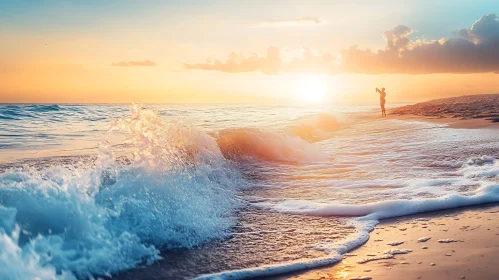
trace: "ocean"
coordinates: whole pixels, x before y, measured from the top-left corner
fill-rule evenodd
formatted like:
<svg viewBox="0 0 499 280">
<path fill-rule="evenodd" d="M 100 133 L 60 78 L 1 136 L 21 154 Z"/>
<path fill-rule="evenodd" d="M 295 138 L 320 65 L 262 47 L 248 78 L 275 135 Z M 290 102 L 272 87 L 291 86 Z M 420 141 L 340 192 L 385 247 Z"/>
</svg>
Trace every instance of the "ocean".
<svg viewBox="0 0 499 280">
<path fill-rule="evenodd" d="M 499 135 L 494 128 L 458 129 L 437 123 L 380 117 L 379 104 L 339 104 L 327 106 L 213 105 L 81 105 L 1 104 L 0 109 L 0 279 L 84 279 L 100 277 L 118 279 L 233 279 L 274 275 L 336 263 L 347 252 L 367 241 L 372 230 L 381 219 L 449 208 L 499 202 Z"/>
</svg>

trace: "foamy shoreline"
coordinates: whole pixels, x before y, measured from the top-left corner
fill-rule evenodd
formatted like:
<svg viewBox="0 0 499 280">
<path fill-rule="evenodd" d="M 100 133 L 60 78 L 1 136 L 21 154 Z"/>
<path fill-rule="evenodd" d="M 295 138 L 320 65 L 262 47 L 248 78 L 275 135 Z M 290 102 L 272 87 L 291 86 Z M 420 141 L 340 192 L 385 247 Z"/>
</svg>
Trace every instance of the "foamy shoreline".
<svg viewBox="0 0 499 280">
<path fill-rule="evenodd" d="M 495 260 L 499 252 L 499 227 L 496 221 L 499 211 L 498 203 L 485 205 L 432 212 L 385 220 L 380 223 L 371 234 L 369 241 L 344 256 L 342 261 L 331 267 L 326 267 L 299 273 L 284 275 L 272 279 L 425 279 L 496 279 L 499 275 Z M 401 254 L 387 254 L 390 250 L 397 250 Z M 392 241 L 400 241 L 390 245 Z"/>
<path fill-rule="evenodd" d="M 343 255 L 344 260 L 336 262 L 337 255 L 333 254 L 321 260 L 286 264 L 218 273 L 207 275 L 207 279 L 249 278 L 266 276 L 271 279 L 400 279 L 407 276 L 407 269 L 397 267 L 390 274 L 381 269 L 387 267 L 390 272 L 396 263 L 405 266 L 412 263 L 422 265 L 423 261 L 409 260 L 410 253 L 424 260 L 435 259 L 427 264 L 432 270 L 423 266 L 410 268 L 410 275 L 417 279 L 434 279 L 469 279 L 478 274 L 470 272 L 471 269 L 480 270 L 481 279 L 491 279 L 499 274 L 489 260 L 485 266 L 478 259 L 468 260 L 468 249 L 474 256 L 483 250 L 495 257 L 499 252 L 497 246 L 489 251 L 489 236 L 481 232 L 476 234 L 480 226 L 471 228 L 468 234 L 469 224 L 480 222 L 483 215 L 496 216 L 499 211 L 499 207 L 491 212 L 483 211 L 491 206 L 478 203 L 457 203 L 455 207 L 428 209 L 419 214 L 413 214 L 408 212 L 409 216 L 400 215 L 400 218 L 389 218 L 379 217 L 380 222 L 370 234 L 367 228 L 369 239 L 365 244 L 361 237 L 353 246 L 346 250 L 336 250 Z M 480 128 L 499 127 L 499 95 L 480 95 L 441 99 L 392 109 L 392 115 L 400 119 L 444 124 L 450 128 Z M 437 242 L 436 250 L 428 250 L 428 246 L 423 246 L 416 249 L 406 249 L 403 245 L 415 243 Z M 396 242 L 393 246 L 380 242 L 379 236 L 389 239 L 397 240 L 403 237 L 409 241 Z M 489 217 L 482 223 L 489 231 L 493 228 L 498 229 L 494 224 L 494 217 Z M 306 210 L 307 214 L 332 215 L 326 209 Z M 456 237 L 463 235 L 461 231 L 466 231 L 468 239 L 474 241 L 463 246 L 463 240 Z M 464 251 L 453 259 L 449 258 L 441 262 L 439 254 L 445 257 L 451 257 L 458 250 Z M 434 233 L 418 236 L 421 231 L 411 231 L 409 227 L 431 232 L 433 227 Z M 286 213 L 304 213 L 304 208 L 297 211 L 290 209 L 277 209 Z M 350 265 L 345 259 L 354 259 L 357 266 Z M 333 266 L 329 268 L 318 267 L 329 263 Z M 468 266 L 459 265 L 459 262 L 470 262 Z M 306 272 L 290 272 L 297 270 L 306 270 Z M 444 251 L 452 247 L 450 253 Z M 472 211 L 470 215 L 462 214 Z M 278 275 L 287 271 L 291 273 Z M 446 225 L 450 225 L 445 228 L 438 228 Z M 430 217 L 438 223 L 425 217 Z M 360 257 L 356 252 L 362 252 Z M 479 235 L 474 240 L 474 235 Z"/>
<path fill-rule="evenodd" d="M 343 255 L 343 260 L 329 267 L 320 268 L 273 277 L 268 279 L 356 279 L 360 280 L 381 279 L 494 279 L 499 277 L 499 271 L 494 261 L 499 253 L 499 248 L 496 244 L 499 237 L 499 227 L 495 221 L 499 212 L 499 205 L 495 203 L 482 205 L 461 207 L 454 209 L 423 213 L 382 220 L 370 234 L 369 240 L 364 244 Z M 441 99 L 399 107 L 390 111 L 390 117 L 411 121 L 419 121 L 443 124 L 450 128 L 474 129 L 479 128 L 499 128 L 499 94 L 481 95 L 465 96 Z"/>
<path fill-rule="evenodd" d="M 493 183 L 483 185 L 467 195 L 456 193 L 441 197 L 410 200 L 395 200 L 353 205 L 311 203 L 303 200 L 297 200 L 274 204 L 264 203 L 254 203 L 255 206 L 272 209 L 281 213 L 306 215 L 323 217 L 328 216 L 344 216 L 353 215 L 358 217 L 350 220 L 350 226 L 356 228 L 356 233 L 346 240 L 339 243 L 322 242 L 314 246 L 315 250 L 323 251 L 329 255 L 319 259 L 305 260 L 237 270 L 226 271 L 201 276 L 197 279 L 248 279 L 258 277 L 271 277 L 268 279 L 286 279 L 295 275 L 297 271 L 311 269 L 310 272 L 305 272 L 305 276 L 297 279 L 322 279 L 321 274 L 316 275 L 316 271 L 324 271 L 320 267 L 331 265 L 341 260 L 341 256 L 352 256 L 352 250 L 361 250 L 368 244 L 372 243 L 372 239 L 377 237 L 379 229 L 385 229 L 383 223 L 396 223 L 390 227 L 397 228 L 396 233 L 392 235 L 383 248 L 377 247 L 375 252 L 370 251 L 365 254 L 363 258 L 358 260 L 359 264 L 383 261 L 389 259 L 394 259 L 399 255 L 413 252 L 413 248 L 399 247 L 409 241 L 399 239 L 409 233 L 409 226 L 397 222 L 401 220 L 405 221 L 414 217 L 418 217 L 413 221 L 407 223 L 415 228 L 419 226 L 417 222 L 422 222 L 421 229 L 432 231 L 426 218 L 420 218 L 444 213 L 450 209 L 467 209 L 464 207 L 484 205 L 499 202 L 498 189 L 499 185 Z M 497 162 L 493 157 L 483 156 L 479 158 L 471 159 L 462 165 L 459 172 L 466 177 L 494 177 L 497 172 Z M 443 232 L 452 232 L 449 236 L 431 235 L 423 235 L 411 238 L 419 242 L 425 242 L 431 239 L 435 239 L 441 243 L 453 243 L 462 241 L 453 230 L 462 226 L 466 227 L 468 223 L 455 222 L 450 228 L 445 228 Z M 368 276 L 362 275 L 353 275 L 346 277 L 330 274 L 323 279 L 373 279 Z M 340 266 L 341 262 L 332 268 L 333 270 Z M 401 279 L 399 275 L 392 279 Z M 492 225 L 495 219 L 490 218 Z M 490 214 L 499 213 L 495 210 Z M 379 222 L 383 226 L 378 226 Z"/>
</svg>

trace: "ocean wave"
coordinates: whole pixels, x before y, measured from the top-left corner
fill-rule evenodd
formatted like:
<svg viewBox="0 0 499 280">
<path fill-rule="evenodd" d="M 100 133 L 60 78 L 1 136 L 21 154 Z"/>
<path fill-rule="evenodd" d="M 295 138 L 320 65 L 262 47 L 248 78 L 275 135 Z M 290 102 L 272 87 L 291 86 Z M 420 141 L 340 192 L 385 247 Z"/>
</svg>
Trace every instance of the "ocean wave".
<svg viewBox="0 0 499 280">
<path fill-rule="evenodd" d="M 27 167 L 7 170 L 0 174 L 0 255 L 1 279 L 59 279 L 89 278 L 98 275 L 107 275 L 142 264 L 149 264 L 161 258 L 159 248 L 193 247 L 212 239 L 224 238 L 235 221 L 231 214 L 239 205 L 236 195 L 237 189 L 244 184 L 240 174 L 224 158 L 213 138 L 185 124 L 163 122 L 155 111 L 142 109 L 135 105 L 131 118 L 117 120 L 112 126 L 108 134 L 126 132 L 133 147 L 131 154 L 126 154 L 124 159 L 116 160 L 112 143 L 104 140 L 97 160 L 91 164 L 60 165 L 36 169 Z"/>
<path fill-rule="evenodd" d="M 27 112 L 26 113 L 24 109 L 21 108 L 24 106 L 12 105 L 9 105 L 5 106 L 0 106 L 0 119 L 7 120 L 11 120 L 22 119 L 22 118 L 26 117 L 28 118 L 33 116 Z"/>
<path fill-rule="evenodd" d="M 249 128 L 238 128 L 236 129 L 227 129 L 219 131 L 217 137 L 217 142 L 223 154 L 226 158 L 238 160 L 246 158 L 253 158 L 267 161 L 278 162 L 299 163 L 323 161 L 329 158 L 319 148 L 298 137 L 289 135 L 281 134 L 275 132 Z"/>
<path fill-rule="evenodd" d="M 19 120 L 37 118 L 44 116 L 48 121 L 63 121 L 60 117 L 87 115 L 87 113 L 85 109 L 78 105 L 69 105 L 47 104 L 20 104 L 18 105 L 0 105 L 0 119 L 7 120 Z M 91 112 L 95 114 L 99 112 L 97 112 Z"/>
<path fill-rule="evenodd" d="M 322 113 L 304 116 L 299 118 L 294 121 L 297 124 L 291 125 L 290 130 L 291 134 L 295 135 L 305 140 L 312 142 L 319 141 L 330 138 L 332 135 L 331 133 L 345 125 L 345 122 L 341 122 L 338 117 L 330 114 Z"/>
<path fill-rule="evenodd" d="M 39 104 L 35 104 L 31 105 L 6 105 L 0 106 L 0 119 L 7 120 L 21 120 L 25 118 L 35 118 L 41 114 L 53 112 L 60 111 L 61 109 L 60 105 L 55 104 L 51 105 Z"/>
<path fill-rule="evenodd" d="M 61 110 L 61 106 L 57 104 L 35 104 L 31 105 L 23 106 L 22 108 L 25 110 L 36 112 L 46 112 L 59 111 Z"/>
</svg>

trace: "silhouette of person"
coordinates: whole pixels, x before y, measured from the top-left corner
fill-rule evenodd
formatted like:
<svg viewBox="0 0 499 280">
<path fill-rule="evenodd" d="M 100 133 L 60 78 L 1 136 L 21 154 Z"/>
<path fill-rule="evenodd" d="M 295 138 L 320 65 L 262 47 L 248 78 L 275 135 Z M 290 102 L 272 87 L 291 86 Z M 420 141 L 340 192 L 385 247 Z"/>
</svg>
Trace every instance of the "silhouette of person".
<svg viewBox="0 0 499 280">
<path fill-rule="evenodd" d="M 385 88 L 382 88 L 380 91 L 377 87 L 376 90 L 380 95 L 380 104 L 382 113 L 382 117 L 386 116 L 385 104 L 386 102 L 385 98 L 386 96 Z"/>
</svg>

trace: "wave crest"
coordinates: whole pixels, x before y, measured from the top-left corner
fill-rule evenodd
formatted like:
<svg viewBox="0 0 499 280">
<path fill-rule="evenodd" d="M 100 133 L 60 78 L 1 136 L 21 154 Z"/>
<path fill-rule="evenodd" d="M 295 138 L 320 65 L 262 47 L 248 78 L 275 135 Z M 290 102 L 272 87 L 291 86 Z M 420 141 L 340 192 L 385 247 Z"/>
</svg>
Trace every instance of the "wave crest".
<svg viewBox="0 0 499 280">
<path fill-rule="evenodd" d="M 156 112 L 135 106 L 131 118 L 118 120 L 113 125 L 109 133 L 126 133 L 132 148 L 129 154 L 127 150 L 120 159 L 116 159 L 111 143 L 104 142 L 97 160 L 91 166 L 87 163 L 43 168 L 38 170 L 32 168 L 10 169 L 0 175 L 0 267 L 9 268 L 0 272 L 0 279 L 32 278 L 33 273 L 45 279 L 61 279 L 88 278 L 94 275 L 106 275 L 144 263 L 148 264 L 160 258 L 158 248 L 192 247 L 212 239 L 223 238 L 235 221 L 231 214 L 239 205 L 236 196 L 237 187 L 243 184 L 240 174 L 224 159 L 213 138 L 187 125 L 175 122 L 168 123 L 162 122 Z"/>
<path fill-rule="evenodd" d="M 300 138 L 268 131 L 263 131 L 258 129 L 244 128 L 238 128 L 236 129 L 227 129 L 223 130 L 218 133 L 217 142 L 223 154 L 226 158 L 237 160 L 247 158 L 254 158 L 267 161 L 296 163 L 322 161 L 328 158 L 317 146 L 315 146 L 307 142 Z"/>
<path fill-rule="evenodd" d="M 329 114 L 323 113 L 318 114 L 310 115 L 299 118 L 296 120 L 297 124 L 291 127 L 290 130 L 292 134 L 298 136 L 303 139 L 313 142 L 322 140 L 330 138 L 332 132 L 340 128 L 342 125 L 335 116 Z"/>
</svg>

